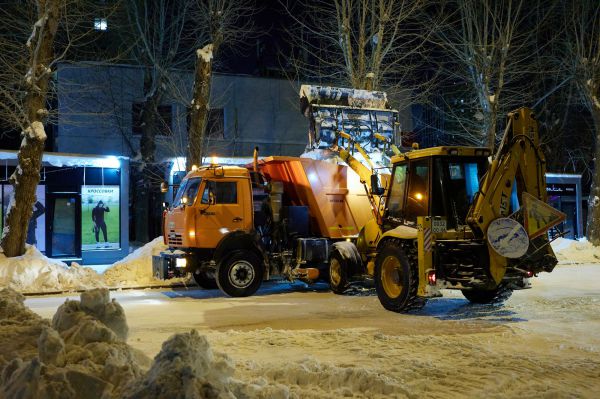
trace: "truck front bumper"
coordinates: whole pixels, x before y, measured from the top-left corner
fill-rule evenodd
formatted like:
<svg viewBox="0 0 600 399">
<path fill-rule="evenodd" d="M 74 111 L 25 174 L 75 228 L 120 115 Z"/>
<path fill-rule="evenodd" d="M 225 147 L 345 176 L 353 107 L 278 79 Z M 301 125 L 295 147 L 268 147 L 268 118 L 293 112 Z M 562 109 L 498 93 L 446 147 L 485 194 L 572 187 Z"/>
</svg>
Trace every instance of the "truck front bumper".
<svg viewBox="0 0 600 399">
<path fill-rule="evenodd" d="M 192 255 L 180 250 L 168 250 L 160 253 L 160 255 L 154 255 L 152 260 L 153 276 L 158 279 L 164 280 L 173 278 L 184 277 L 189 271 L 192 258 Z"/>
</svg>

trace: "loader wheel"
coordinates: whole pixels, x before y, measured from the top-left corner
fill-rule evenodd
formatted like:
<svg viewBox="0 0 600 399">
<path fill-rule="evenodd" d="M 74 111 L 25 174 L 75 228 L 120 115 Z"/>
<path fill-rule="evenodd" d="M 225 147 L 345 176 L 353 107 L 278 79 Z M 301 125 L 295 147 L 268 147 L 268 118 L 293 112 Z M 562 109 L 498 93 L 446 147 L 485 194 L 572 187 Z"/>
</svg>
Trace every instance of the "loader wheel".
<svg viewBox="0 0 600 399">
<path fill-rule="evenodd" d="M 206 271 L 197 269 L 192 273 L 195 281 L 199 287 L 206 289 L 214 289 L 218 288 L 214 273 L 211 272 L 210 274 Z"/>
<path fill-rule="evenodd" d="M 248 251 L 236 251 L 219 263 L 217 270 L 217 285 L 226 294 L 233 297 L 243 297 L 253 295 L 258 289 L 263 278 L 264 270 L 263 263 L 259 257 L 252 252 Z"/>
<path fill-rule="evenodd" d="M 398 242 L 390 240 L 384 244 L 376 258 L 374 282 L 379 300 L 385 309 L 396 312 L 405 312 L 419 309 L 425 305 L 426 301 L 424 298 L 417 297 L 418 281 L 417 265 L 410 266 L 408 258 Z"/>
<path fill-rule="evenodd" d="M 329 281 L 331 290 L 336 294 L 341 295 L 348 287 L 348 263 L 340 253 L 336 250 L 334 250 L 330 258 L 329 267 Z"/>
<path fill-rule="evenodd" d="M 466 290 L 462 290 L 463 295 L 472 303 L 479 304 L 501 304 L 508 300 L 512 294 L 513 290 L 505 284 L 501 284 L 493 290 L 482 290 L 478 289 Z"/>
</svg>

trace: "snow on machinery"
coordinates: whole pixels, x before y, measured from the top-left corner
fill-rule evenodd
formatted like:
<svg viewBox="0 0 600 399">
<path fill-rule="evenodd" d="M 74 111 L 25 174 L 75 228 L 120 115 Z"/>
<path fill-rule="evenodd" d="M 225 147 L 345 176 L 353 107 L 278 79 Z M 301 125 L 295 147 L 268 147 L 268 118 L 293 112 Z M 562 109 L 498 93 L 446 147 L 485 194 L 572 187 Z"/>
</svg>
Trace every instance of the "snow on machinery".
<svg viewBox="0 0 600 399">
<path fill-rule="evenodd" d="M 392 157 L 393 169 L 389 187 L 384 191 L 385 207 L 381 219 L 374 218 L 362 228 L 356 243 L 335 243 L 330 260 L 330 273 L 337 276 L 337 282 L 331 277 L 333 290 L 340 294 L 354 275 L 373 275 L 379 300 L 386 309 L 400 312 L 422 307 L 428 298 L 440 296 L 440 289 L 459 289 L 470 302 L 488 303 L 507 299 L 514 289 L 530 288 L 530 278 L 543 271 L 551 273 L 557 261 L 545 232 L 565 217 L 546 203 L 545 159 L 539 145 L 537 123 L 530 109 L 522 108 L 509 114 L 507 127 L 499 147 L 491 162 L 489 149 L 453 146 L 437 147 L 412 151 Z M 514 190 L 521 201 L 521 208 L 510 202 Z M 373 192 L 382 191 L 374 185 Z"/>
<path fill-rule="evenodd" d="M 163 213 L 164 240 L 171 250 L 161 253 L 161 262 L 155 265 L 154 273 L 159 278 L 179 277 L 191 272 L 197 283 L 204 288 L 219 288 L 230 296 L 250 296 L 259 288 L 261 281 L 280 276 L 290 280 L 300 279 L 311 283 L 319 277 L 319 267 L 327 270 L 329 249 L 332 242 L 356 237 L 360 227 L 371 218 L 371 208 L 358 176 L 348 167 L 308 158 L 286 157 L 269 157 L 259 160 L 255 151 L 255 163 L 246 167 L 223 166 L 215 164 L 193 169 L 183 180 L 171 207 Z"/>
</svg>

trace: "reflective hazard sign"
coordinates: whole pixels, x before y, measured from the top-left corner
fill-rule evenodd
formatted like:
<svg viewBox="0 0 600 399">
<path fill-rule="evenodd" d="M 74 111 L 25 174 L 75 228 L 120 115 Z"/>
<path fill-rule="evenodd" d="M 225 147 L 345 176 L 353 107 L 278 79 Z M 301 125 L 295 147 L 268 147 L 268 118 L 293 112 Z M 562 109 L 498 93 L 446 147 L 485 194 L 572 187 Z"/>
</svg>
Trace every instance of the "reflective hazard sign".
<svg viewBox="0 0 600 399">
<path fill-rule="evenodd" d="M 523 208 L 524 226 L 530 238 L 532 239 L 543 234 L 552 227 L 561 223 L 566 219 L 566 215 L 544 202 L 538 199 L 532 195 L 524 192 L 522 197 L 523 203 Z"/>
</svg>

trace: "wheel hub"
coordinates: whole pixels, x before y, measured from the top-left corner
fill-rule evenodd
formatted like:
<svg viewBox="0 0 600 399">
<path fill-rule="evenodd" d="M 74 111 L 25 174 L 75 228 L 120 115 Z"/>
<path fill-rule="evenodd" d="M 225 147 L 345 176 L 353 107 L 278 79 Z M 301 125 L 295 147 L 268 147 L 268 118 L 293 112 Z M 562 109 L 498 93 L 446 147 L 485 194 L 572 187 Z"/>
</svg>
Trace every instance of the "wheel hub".
<svg viewBox="0 0 600 399">
<path fill-rule="evenodd" d="M 388 297 L 393 298 L 399 297 L 401 293 L 403 288 L 401 274 L 401 266 L 400 262 L 396 257 L 392 256 L 387 256 L 383 261 L 381 269 L 381 275 L 382 285 Z"/>
<path fill-rule="evenodd" d="M 334 258 L 332 258 L 330 264 L 330 275 L 331 285 L 338 287 L 341 281 L 341 266 L 338 260 Z"/>
<path fill-rule="evenodd" d="M 246 288 L 251 284 L 254 279 L 254 267 L 249 262 L 245 261 L 239 261 L 232 265 L 229 274 L 229 280 L 231 284 L 239 288 Z"/>
</svg>

